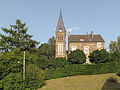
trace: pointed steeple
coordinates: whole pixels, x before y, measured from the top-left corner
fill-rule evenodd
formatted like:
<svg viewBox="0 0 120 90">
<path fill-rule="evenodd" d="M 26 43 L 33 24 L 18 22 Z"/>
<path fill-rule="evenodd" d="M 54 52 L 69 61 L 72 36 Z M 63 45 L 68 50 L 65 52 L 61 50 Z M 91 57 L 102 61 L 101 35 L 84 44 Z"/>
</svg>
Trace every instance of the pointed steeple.
<svg viewBox="0 0 120 90">
<path fill-rule="evenodd" d="M 62 29 L 64 33 L 65 32 L 66 32 L 63 21 L 62 16 L 62 11 L 60 9 L 60 14 L 57 26 L 56 31 L 57 32 L 59 32 L 59 29 Z"/>
<path fill-rule="evenodd" d="M 60 9 L 60 14 L 58 22 L 58 26 L 64 26 L 63 20 L 62 17 L 62 11 Z"/>
</svg>

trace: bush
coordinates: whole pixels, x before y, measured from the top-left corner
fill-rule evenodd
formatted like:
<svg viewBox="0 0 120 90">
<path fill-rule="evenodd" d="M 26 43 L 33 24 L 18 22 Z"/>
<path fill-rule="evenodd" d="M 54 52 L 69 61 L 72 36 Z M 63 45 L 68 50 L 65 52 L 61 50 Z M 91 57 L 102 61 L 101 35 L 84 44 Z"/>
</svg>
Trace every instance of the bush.
<svg viewBox="0 0 120 90">
<path fill-rule="evenodd" d="M 116 78 L 111 77 L 107 79 L 102 88 L 102 90 L 120 90 L 120 83 L 118 83 Z"/>
<path fill-rule="evenodd" d="M 100 74 L 109 73 L 113 73 L 117 72 L 120 68 L 120 64 L 116 63 L 108 63 L 104 64 L 86 64 L 82 65 L 80 64 L 68 65 L 64 67 L 66 68 L 59 68 L 53 69 L 55 68 L 49 69 L 47 69 L 45 70 L 46 76 L 45 80 L 46 79 L 52 79 L 57 78 L 70 76 L 81 75 L 91 75 Z"/>
<path fill-rule="evenodd" d="M 2 79 L 6 76 L 11 73 L 17 73 L 22 71 L 22 62 L 23 58 L 22 57 L 22 53 L 18 51 L 9 51 L 11 52 L 1 53 L 0 58 L 0 79 Z"/>
<path fill-rule="evenodd" d="M 111 59 L 112 62 L 116 62 L 120 63 L 120 52 L 118 51 L 114 51 L 116 52 L 112 52 L 110 53 Z"/>
<path fill-rule="evenodd" d="M 36 62 L 37 66 L 43 70 L 49 67 L 50 59 L 49 61 L 47 56 L 40 55 L 42 56 L 38 57 L 37 61 Z"/>
<path fill-rule="evenodd" d="M 68 64 L 68 63 L 66 59 L 64 58 L 54 58 L 48 59 L 47 56 L 41 56 L 37 59 L 36 63 L 37 62 L 38 67 L 39 67 L 43 70 L 47 68 L 50 68 L 48 69 L 53 68 L 59 68 L 57 67 L 61 68 L 64 68 L 66 64 L 67 66 Z"/>
<path fill-rule="evenodd" d="M 118 75 L 120 78 L 120 71 L 115 74 Z"/>
<path fill-rule="evenodd" d="M 39 67 L 36 66 L 38 65 L 31 64 L 27 66 L 26 71 L 26 77 L 25 81 L 26 85 L 26 88 L 36 89 L 42 87 L 44 85 L 45 85 L 44 79 L 45 75 L 42 70 L 41 71 Z"/>
<path fill-rule="evenodd" d="M 25 85 L 22 78 L 22 74 L 20 73 L 10 73 L 10 74 L 5 77 L 5 78 L 0 81 L 0 89 L 7 90 L 20 90 L 25 89 Z"/>
<path fill-rule="evenodd" d="M 48 68 L 51 69 L 52 68 L 56 69 L 57 68 L 64 68 L 67 64 L 68 66 L 68 63 L 66 59 L 64 58 L 55 58 L 57 59 L 53 58 L 54 59 L 50 60 Z"/>
<path fill-rule="evenodd" d="M 91 53 L 90 52 L 89 58 L 90 62 L 95 63 L 104 63 L 108 62 L 106 63 L 111 62 L 109 53 L 104 49 L 100 50 L 96 50 Z"/>
<path fill-rule="evenodd" d="M 77 49 L 77 50 L 69 52 L 71 53 L 69 54 L 68 55 L 68 62 L 70 62 L 72 64 L 82 64 L 86 62 L 86 56 L 82 50 Z"/>
</svg>

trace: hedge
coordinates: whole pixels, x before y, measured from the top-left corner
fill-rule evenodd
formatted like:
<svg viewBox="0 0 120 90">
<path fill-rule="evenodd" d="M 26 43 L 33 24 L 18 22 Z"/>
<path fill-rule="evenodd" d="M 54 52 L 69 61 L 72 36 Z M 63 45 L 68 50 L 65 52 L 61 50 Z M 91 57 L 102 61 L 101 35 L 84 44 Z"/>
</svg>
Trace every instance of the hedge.
<svg viewBox="0 0 120 90">
<path fill-rule="evenodd" d="M 114 73 L 118 71 L 119 71 L 120 67 L 120 64 L 118 63 L 107 63 L 103 64 L 80 64 L 68 65 L 64 67 L 66 68 L 62 68 L 50 69 L 46 69 L 45 71 L 46 75 L 45 79 L 48 80 L 49 79 L 53 79 L 57 78 L 70 76 L 81 75 L 92 75 L 99 74 L 110 73 Z"/>
</svg>

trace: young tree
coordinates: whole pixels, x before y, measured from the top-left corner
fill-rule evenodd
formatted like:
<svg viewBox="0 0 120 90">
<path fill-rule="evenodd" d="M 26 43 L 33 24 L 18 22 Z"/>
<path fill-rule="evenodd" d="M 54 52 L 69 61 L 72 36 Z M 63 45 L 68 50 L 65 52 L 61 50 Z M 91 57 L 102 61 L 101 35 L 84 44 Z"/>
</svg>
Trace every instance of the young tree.
<svg viewBox="0 0 120 90">
<path fill-rule="evenodd" d="M 15 48 L 20 50 L 23 51 L 24 51 L 24 55 L 23 66 L 24 66 L 23 71 L 24 75 L 23 73 L 23 79 L 25 79 L 25 51 L 28 50 L 29 50 L 29 51 L 37 45 L 40 43 L 36 41 L 31 39 L 32 37 L 32 35 L 27 34 L 28 28 L 27 26 L 26 28 L 26 24 L 21 22 L 18 18 L 16 21 L 16 25 L 10 25 L 10 29 L 4 28 L 2 28 L 2 29 L 5 34 L 6 35 L 0 34 L 1 39 L 0 42 L 1 49 L 0 47 L 0 49 L 5 52 L 8 51 L 12 50 L 10 49 L 15 49 Z"/>
<path fill-rule="evenodd" d="M 86 62 L 86 56 L 82 50 L 78 50 L 78 49 L 74 51 L 69 52 L 71 53 L 69 54 L 68 55 L 68 62 L 70 62 L 72 64 L 82 64 Z"/>
</svg>

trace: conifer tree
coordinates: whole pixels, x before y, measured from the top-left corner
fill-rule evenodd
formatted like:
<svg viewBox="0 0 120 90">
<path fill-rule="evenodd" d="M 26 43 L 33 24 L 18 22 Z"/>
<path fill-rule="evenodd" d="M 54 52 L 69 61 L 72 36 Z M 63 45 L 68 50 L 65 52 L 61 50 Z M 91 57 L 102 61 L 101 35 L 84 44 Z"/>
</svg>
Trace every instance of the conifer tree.
<svg viewBox="0 0 120 90">
<path fill-rule="evenodd" d="M 2 30 L 5 34 L 6 35 L 0 34 L 1 39 L 0 40 L 0 44 L 1 50 L 6 52 L 7 51 L 12 50 L 10 49 L 16 48 L 24 51 L 25 50 L 29 50 L 39 44 L 37 41 L 31 39 L 32 37 L 32 35 L 27 34 L 28 28 L 29 27 L 24 27 L 27 25 L 25 23 L 21 23 L 21 22 L 18 18 L 16 21 L 16 25 L 10 25 L 10 29 L 4 28 L 2 28 Z"/>
<path fill-rule="evenodd" d="M 24 51 L 23 67 L 23 79 L 25 79 L 25 51 L 27 50 L 29 51 L 37 45 L 40 43 L 36 41 L 31 39 L 32 37 L 32 35 L 27 34 L 28 28 L 27 26 L 26 28 L 26 24 L 21 22 L 18 18 L 16 21 L 16 25 L 10 25 L 10 29 L 4 28 L 2 28 L 2 30 L 5 34 L 6 35 L 0 34 L 1 39 L 0 37 L 0 50 L 4 52 L 10 51 L 10 50 L 14 49 L 18 49 L 22 51 Z"/>
</svg>

